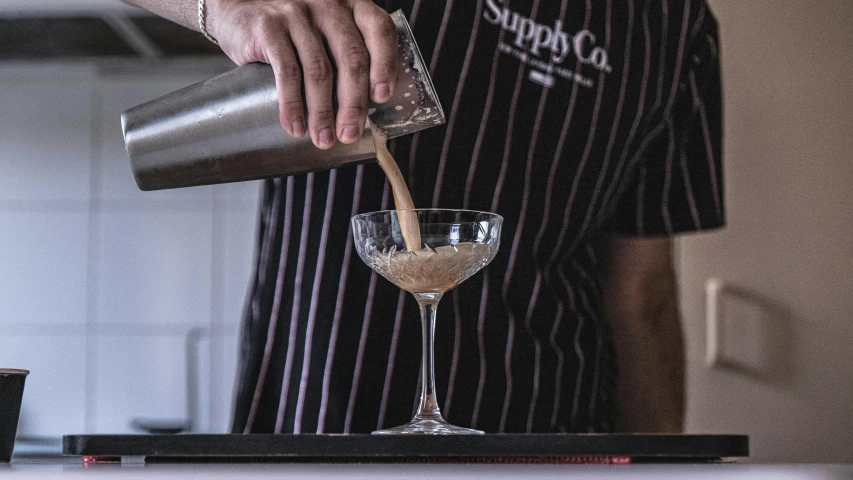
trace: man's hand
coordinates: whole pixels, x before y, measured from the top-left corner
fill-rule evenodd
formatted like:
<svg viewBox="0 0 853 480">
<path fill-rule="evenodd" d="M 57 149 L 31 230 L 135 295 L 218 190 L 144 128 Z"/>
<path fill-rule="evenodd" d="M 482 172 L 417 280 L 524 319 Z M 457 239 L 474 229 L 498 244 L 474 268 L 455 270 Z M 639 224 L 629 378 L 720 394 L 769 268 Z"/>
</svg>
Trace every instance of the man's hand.
<svg viewBox="0 0 853 480">
<path fill-rule="evenodd" d="M 254 62 L 269 63 L 274 70 L 279 102 L 280 121 L 284 130 L 294 137 L 302 137 L 306 131 L 305 102 L 308 111 L 307 126 L 314 144 L 321 149 L 332 148 L 336 139 L 346 144 L 354 143 L 363 134 L 368 108 L 368 94 L 377 104 L 389 100 L 395 87 L 397 64 L 397 38 L 395 25 L 388 14 L 369 0 L 207 0 L 206 29 L 216 38 L 224 52 L 238 65 Z M 337 98 L 337 112 L 333 104 L 333 87 Z M 336 68 L 337 81 L 333 77 L 333 64 Z"/>
<path fill-rule="evenodd" d="M 605 314 L 610 326 L 617 358 L 618 375 L 616 397 L 617 429 L 624 432 L 674 433 L 682 431 L 684 420 L 684 363 L 683 342 L 678 310 L 676 281 L 672 263 L 672 242 L 670 238 L 631 238 L 612 235 L 606 239 L 607 253 L 604 260 L 603 299 Z"/>
</svg>

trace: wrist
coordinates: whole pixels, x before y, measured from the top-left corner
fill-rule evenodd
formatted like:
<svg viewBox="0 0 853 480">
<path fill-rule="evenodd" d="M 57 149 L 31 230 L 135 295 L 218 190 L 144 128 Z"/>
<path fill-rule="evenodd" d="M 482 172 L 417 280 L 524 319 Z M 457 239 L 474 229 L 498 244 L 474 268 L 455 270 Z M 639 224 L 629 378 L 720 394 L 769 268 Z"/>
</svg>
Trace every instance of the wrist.
<svg viewBox="0 0 853 480">
<path fill-rule="evenodd" d="M 220 27 L 221 19 L 221 6 L 222 0 L 202 0 L 204 12 L 200 12 L 199 23 L 199 29 L 208 39 L 217 44 L 222 36 Z M 201 2 L 198 8 L 202 8 Z"/>
</svg>

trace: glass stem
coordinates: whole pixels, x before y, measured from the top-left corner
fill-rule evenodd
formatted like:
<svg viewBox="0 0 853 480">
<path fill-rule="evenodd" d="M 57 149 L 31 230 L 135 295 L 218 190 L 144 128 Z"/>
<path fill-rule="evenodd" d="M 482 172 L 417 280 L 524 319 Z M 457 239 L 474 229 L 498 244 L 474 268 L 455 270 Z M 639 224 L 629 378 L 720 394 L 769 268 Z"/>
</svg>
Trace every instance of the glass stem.
<svg viewBox="0 0 853 480">
<path fill-rule="evenodd" d="M 418 412 L 414 418 L 421 419 L 433 419 L 443 422 L 437 400 L 435 390 L 434 365 L 434 332 L 437 306 L 442 296 L 442 293 L 429 293 L 425 294 L 414 294 L 420 307 L 422 319 L 422 375 L 421 394 Z"/>
</svg>

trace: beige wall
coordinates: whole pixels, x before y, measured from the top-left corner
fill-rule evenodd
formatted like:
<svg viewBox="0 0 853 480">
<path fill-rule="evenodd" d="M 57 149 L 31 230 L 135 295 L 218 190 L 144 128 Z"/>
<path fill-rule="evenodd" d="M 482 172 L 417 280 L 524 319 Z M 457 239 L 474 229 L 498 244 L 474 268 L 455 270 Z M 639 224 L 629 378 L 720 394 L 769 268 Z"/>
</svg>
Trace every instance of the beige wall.
<svg viewBox="0 0 853 480">
<path fill-rule="evenodd" d="M 728 227 L 719 233 L 687 237 L 679 243 L 682 303 L 688 346 L 688 429 L 692 432 L 749 432 L 755 460 L 853 462 L 853 114 L 853 2 L 846 0 L 708 0 L 720 22 L 725 106 L 725 172 Z M 704 284 L 710 278 L 720 278 L 744 294 L 726 297 L 723 310 L 730 359 L 748 368 L 709 368 L 705 363 L 705 309 Z"/>
</svg>

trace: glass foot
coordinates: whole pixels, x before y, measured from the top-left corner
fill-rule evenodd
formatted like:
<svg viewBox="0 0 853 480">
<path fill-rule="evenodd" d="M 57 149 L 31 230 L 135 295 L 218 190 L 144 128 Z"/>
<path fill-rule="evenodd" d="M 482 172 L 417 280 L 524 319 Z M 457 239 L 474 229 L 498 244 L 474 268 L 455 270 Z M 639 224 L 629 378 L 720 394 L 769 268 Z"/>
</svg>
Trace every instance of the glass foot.
<svg viewBox="0 0 853 480">
<path fill-rule="evenodd" d="M 397 427 L 374 431 L 372 435 L 394 435 L 399 434 L 422 435 L 484 435 L 483 431 L 455 426 L 448 423 L 440 416 L 437 418 L 422 418 L 416 417 L 408 423 Z"/>
</svg>

